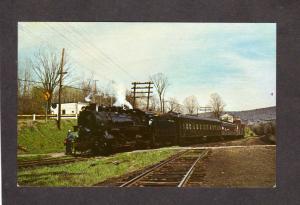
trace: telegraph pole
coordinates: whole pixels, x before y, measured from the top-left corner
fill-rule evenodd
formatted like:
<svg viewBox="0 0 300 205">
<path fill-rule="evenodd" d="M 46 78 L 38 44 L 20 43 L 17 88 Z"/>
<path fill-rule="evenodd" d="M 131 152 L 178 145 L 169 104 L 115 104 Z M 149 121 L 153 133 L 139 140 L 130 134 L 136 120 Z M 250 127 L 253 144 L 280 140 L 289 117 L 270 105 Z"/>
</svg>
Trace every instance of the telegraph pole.
<svg viewBox="0 0 300 205">
<path fill-rule="evenodd" d="M 135 108 L 136 92 L 136 82 L 131 83 L 133 84 L 133 108 Z"/>
<path fill-rule="evenodd" d="M 58 117 L 57 124 L 59 131 L 61 128 L 61 101 L 62 83 L 64 71 L 63 73 L 64 56 L 64 47 L 62 50 L 62 53 L 60 65 L 60 69 L 59 74 L 60 74 L 59 87 L 59 91 L 58 106 Z"/>
<path fill-rule="evenodd" d="M 149 104 L 150 94 L 151 82 L 148 82 L 148 89 L 147 102 L 147 112 L 149 109 Z"/>
<path fill-rule="evenodd" d="M 97 101 L 96 96 L 98 96 L 98 94 L 97 90 L 98 92 L 97 87 L 97 81 L 99 80 L 94 80 L 94 97 L 95 95 L 94 99 L 96 104 L 97 104 Z"/>
<path fill-rule="evenodd" d="M 136 98 L 142 98 L 146 96 L 137 96 L 137 94 L 147 94 L 147 110 L 149 110 L 149 100 L 151 96 L 150 97 L 150 93 L 153 93 L 151 89 L 152 89 L 151 84 L 152 86 L 153 82 L 133 82 L 133 87 L 130 89 L 133 89 L 133 106 L 135 109 L 135 107 Z M 144 87 L 137 87 L 137 85 L 144 85 Z M 141 90 L 139 91 L 137 93 L 137 90 Z M 147 89 L 147 91 L 144 90 Z"/>
</svg>

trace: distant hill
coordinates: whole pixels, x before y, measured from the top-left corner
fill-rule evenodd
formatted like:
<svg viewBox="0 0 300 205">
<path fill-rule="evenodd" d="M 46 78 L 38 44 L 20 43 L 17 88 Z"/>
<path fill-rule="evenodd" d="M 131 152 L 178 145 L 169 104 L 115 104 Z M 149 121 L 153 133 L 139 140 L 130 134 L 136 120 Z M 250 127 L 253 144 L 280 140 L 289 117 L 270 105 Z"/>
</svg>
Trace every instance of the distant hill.
<svg viewBox="0 0 300 205">
<path fill-rule="evenodd" d="M 242 111 L 228 111 L 224 112 L 224 114 L 227 113 L 235 116 L 240 117 L 243 122 L 251 124 L 252 123 L 258 122 L 271 121 L 276 120 L 276 106 L 272 106 L 274 107 L 269 107 L 257 109 Z M 199 116 L 208 118 L 212 118 L 213 116 L 211 112 L 207 112 L 209 113 L 200 113 Z"/>
</svg>

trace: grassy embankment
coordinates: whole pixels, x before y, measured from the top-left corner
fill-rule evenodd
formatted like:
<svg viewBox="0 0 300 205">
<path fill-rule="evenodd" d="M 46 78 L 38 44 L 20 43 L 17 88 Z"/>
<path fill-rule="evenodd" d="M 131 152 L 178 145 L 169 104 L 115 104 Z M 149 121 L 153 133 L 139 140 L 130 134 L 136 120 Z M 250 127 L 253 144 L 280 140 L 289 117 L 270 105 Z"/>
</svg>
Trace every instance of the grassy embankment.
<svg viewBox="0 0 300 205">
<path fill-rule="evenodd" d="M 43 154 L 57 152 L 64 152 L 64 140 L 66 136 L 69 129 L 73 130 L 73 125 L 76 125 L 76 119 L 65 119 L 61 121 L 61 130 L 57 129 L 56 120 L 50 120 L 46 123 L 45 121 L 34 121 L 36 122 L 28 121 L 18 121 L 18 154 Z"/>
<path fill-rule="evenodd" d="M 245 135 L 243 135 L 247 138 L 248 137 L 256 137 L 257 136 L 250 127 L 246 126 L 245 129 Z"/>
<path fill-rule="evenodd" d="M 90 186 L 112 177 L 116 177 L 142 168 L 151 165 L 169 157 L 179 151 L 163 148 L 157 150 L 151 150 L 140 152 L 136 152 L 118 153 L 108 157 L 98 158 L 91 159 L 87 161 L 49 167 L 42 167 L 31 169 L 18 170 L 18 184 L 21 186 Z"/>
</svg>

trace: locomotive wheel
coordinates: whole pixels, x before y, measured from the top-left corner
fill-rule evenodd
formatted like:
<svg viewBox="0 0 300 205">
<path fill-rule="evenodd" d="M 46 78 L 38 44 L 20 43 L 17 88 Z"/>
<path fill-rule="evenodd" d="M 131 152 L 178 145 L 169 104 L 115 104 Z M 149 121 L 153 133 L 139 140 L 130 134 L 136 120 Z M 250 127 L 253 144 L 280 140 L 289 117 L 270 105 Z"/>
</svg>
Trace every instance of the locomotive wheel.
<svg viewBox="0 0 300 205">
<path fill-rule="evenodd" d="M 96 143 L 95 144 L 92 149 L 93 150 L 91 150 L 94 155 L 99 155 L 97 154 L 105 155 L 109 155 L 111 152 L 111 144 L 108 142 L 106 141 L 102 142 L 104 141 Z"/>
</svg>

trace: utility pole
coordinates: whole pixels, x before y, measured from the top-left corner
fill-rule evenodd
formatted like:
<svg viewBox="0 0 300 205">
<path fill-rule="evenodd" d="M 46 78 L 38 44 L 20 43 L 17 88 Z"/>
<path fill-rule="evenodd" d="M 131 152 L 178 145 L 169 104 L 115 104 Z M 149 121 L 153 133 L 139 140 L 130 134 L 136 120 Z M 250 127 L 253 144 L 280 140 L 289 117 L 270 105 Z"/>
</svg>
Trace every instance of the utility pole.
<svg viewBox="0 0 300 205">
<path fill-rule="evenodd" d="M 201 107 L 200 105 L 199 110 L 200 111 L 204 111 L 206 114 L 207 111 L 211 111 L 212 109 L 212 107 L 207 106 Z"/>
<path fill-rule="evenodd" d="M 136 92 L 136 82 L 131 83 L 133 84 L 133 108 L 135 108 Z"/>
<path fill-rule="evenodd" d="M 61 93 L 63 76 L 64 72 L 63 72 L 64 56 L 64 49 L 63 47 L 62 52 L 60 67 L 60 70 L 59 75 L 60 73 L 59 89 L 58 107 L 58 117 L 57 124 L 59 131 L 61 128 Z"/>
<path fill-rule="evenodd" d="M 97 104 L 97 101 L 96 96 L 98 96 L 97 89 L 97 81 L 99 80 L 94 80 L 94 97 L 95 95 L 94 99 L 96 104 Z"/>
<path fill-rule="evenodd" d="M 137 96 L 137 94 L 147 94 L 147 105 L 147 110 L 149 110 L 149 100 L 151 96 L 150 97 L 150 93 L 153 93 L 151 89 L 153 88 L 152 86 L 153 82 L 133 82 L 133 87 L 130 89 L 133 89 L 133 108 L 135 108 L 136 97 L 137 98 L 141 98 L 146 97 L 146 96 Z M 137 87 L 137 85 L 144 85 L 144 87 Z M 137 93 L 137 90 L 141 90 L 139 91 Z M 144 90 L 147 89 L 147 91 Z"/>
<path fill-rule="evenodd" d="M 149 109 L 149 104 L 150 96 L 151 82 L 148 82 L 148 89 L 147 102 L 147 112 Z"/>
</svg>

